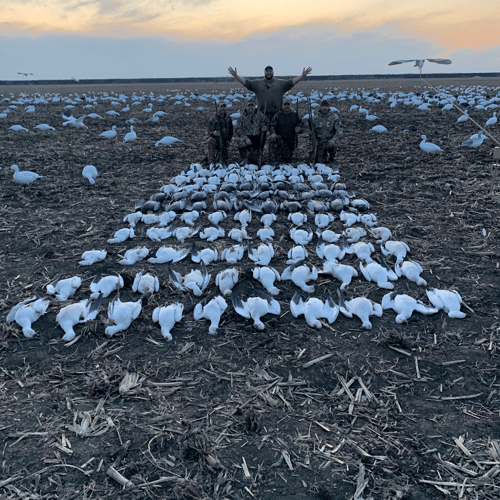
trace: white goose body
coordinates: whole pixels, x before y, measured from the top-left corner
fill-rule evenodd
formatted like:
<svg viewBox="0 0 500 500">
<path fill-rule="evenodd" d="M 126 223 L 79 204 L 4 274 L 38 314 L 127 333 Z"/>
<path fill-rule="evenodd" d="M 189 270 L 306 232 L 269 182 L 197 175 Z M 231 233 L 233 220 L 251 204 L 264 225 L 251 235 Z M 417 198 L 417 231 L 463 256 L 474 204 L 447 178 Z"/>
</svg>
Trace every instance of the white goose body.
<svg viewBox="0 0 500 500">
<path fill-rule="evenodd" d="M 264 214 L 261 218 L 260 220 L 264 227 L 269 227 L 273 224 L 272 223 L 276 221 L 276 215 L 271 213 L 267 214 Z"/>
<path fill-rule="evenodd" d="M 274 285 L 274 280 L 281 281 L 281 278 L 277 270 L 271 267 L 257 267 L 253 269 L 253 278 L 259 281 L 270 294 L 274 295 L 278 295 L 281 291 L 276 287 Z"/>
<path fill-rule="evenodd" d="M 353 251 L 359 259 L 365 261 L 367 264 L 373 261 L 371 257 L 371 253 L 374 252 L 374 248 L 372 244 L 363 242 L 358 242 L 352 247 Z"/>
<path fill-rule="evenodd" d="M 257 290 L 258 297 L 249 297 L 246 301 L 242 301 L 233 291 L 232 296 L 232 303 L 236 312 L 243 317 L 254 321 L 254 327 L 258 330 L 264 330 L 265 326 L 261 319 L 261 318 L 267 314 L 279 315 L 281 312 L 280 304 L 274 299 L 265 293 Z"/>
<path fill-rule="evenodd" d="M 340 214 L 340 217 L 339 217 L 342 222 L 344 222 L 344 227 L 350 227 L 354 225 L 356 223 L 360 221 L 360 215 L 358 214 L 351 213 L 342 211 Z"/>
<path fill-rule="evenodd" d="M 103 137 L 107 139 L 111 139 L 115 138 L 117 134 L 115 125 L 113 125 L 111 130 L 109 130 L 105 131 L 100 134 L 100 137 Z"/>
<path fill-rule="evenodd" d="M 164 212 L 159 215 L 158 221 L 158 225 L 161 227 L 167 226 L 168 225 L 175 219 L 177 214 L 173 211 L 167 211 L 169 212 Z"/>
<path fill-rule="evenodd" d="M 108 242 L 110 244 L 120 243 L 130 238 L 131 239 L 135 237 L 135 234 L 133 228 L 123 228 L 115 232 L 113 238 L 109 239 Z"/>
<path fill-rule="evenodd" d="M 306 249 L 302 245 L 298 245 L 291 248 L 288 253 L 288 260 L 285 262 L 289 265 L 295 264 L 308 258 L 308 253 Z"/>
<path fill-rule="evenodd" d="M 362 321 L 362 328 L 367 329 L 371 329 L 372 325 L 368 318 L 373 315 L 381 318 L 383 311 L 381 305 L 370 300 L 364 297 L 358 297 L 345 302 L 345 309 L 352 315 L 348 317 L 356 316 Z"/>
<path fill-rule="evenodd" d="M 324 302 L 317 298 L 311 297 L 304 304 L 300 292 L 297 292 L 293 297 L 290 303 L 290 310 L 295 318 L 302 314 L 304 315 L 308 325 L 313 328 L 322 328 L 322 323 L 318 320 L 322 318 L 326 319 L 330 325 L 337 319 L 339 312 L 339 307 L 334 303 L 332 299 L 328 296 L 325 302 Z"/>
<path fill-rule="evenodd" d="M 236 264 L 240 260 L 241 260 L 244 254 L 246 246 L 240 244 L 239 245 L 235 245 L 231 247 L 224 249 L 221 255 L 221 260 L 224 260 L 231 264 Z"/>
<path fill-rule="evenodd" d="M 296 244 L 306 246 L 312 239 L 313 235 L 312 231 L 308 228 L 304 229 L 300 227 L 298 228 L 291 228 L 290 233 L 291 238 Z"/>
<path fill-rule="evenodd" d="M 233 268 L 223 270 L 216 275 L 216 284 L 219 288 L 223 296 L 227 296 L 231 295 L 233 288 L 238 281 L 239 277 L 239 271 Z"/>
<path fill-rule="evenodd" d="M 95 180 L 98 175 L 97 169 L 92 165 L 88 165 L 83 168 L 82 172 L 82 176 L 88 180 L 91 185 L 95 184 Z"/>
<path fill-rule="evenodd" d="M 114 325 L 107 326 L 105 329 L 105 334 L 111 336 L 118 332 L 126 330 L 139 315 L 142 309 L 142 304 L 141 299 L 135 302 L 121 302 L 118 296 L 108 304 L 108 315 L 109 319 Z"/>
<path fill-rule="evenodd" d="M 192 270 L 183 278 L 181 274 L 169 268 L 168 270 L 170 279 L 173 285 L 183 291 L 190 290 L 194 293 L 195 296 L 202 296 L 210 280 L 211 276 L 207 271 L 203 261 L 202 263 L 202 270 Z"/>
<path fill-rule="evenodd" d="M 142 294 L 157 292 L 159 291 L 159 282 L 158 277 L 154 276 L 149 273 L 144 274 L 140 272 L 136 274 L 132 288 L 133 292 L 139 292 Z"/>
<path fill-rule="evenodd" d="M 24 336 L 31 339 L 36 333 L 32 328 L 32 324 L 38 320 L 41 316 L 45 314 L 50 302 L 48 299 L 39 299 L 37 300 L 20 306 L 13 315 L 9 314 L 7 320 L 9 323 L 9 317 L 13 316 L 12 320 L 16 322 L 22 329 Z"/>
<path fill-rule="evenodd" d="M 76 303 L 68 305 L 60 310 L 56 317 L 56 322 L 58 323 L 65 333 L 61 340 L 64 341 L 72 341 L 75 337 L 74 326 L 80 323 L 84 323 L 88 321 L 93 320 L 97 317 L 102 296 L 101 294 L 95 301 L 90 301 L 86 299 Z"/>
<path fill-rule="evenodd" d="M 82 282 L 81 278 L 77 276 L 62 280 L 57 280 L 47 286 L 47 293 L 50 295 L 55 295 L 55 299 L 58 301 L 66 301 L 71 296 L 73 296 L 77 289 L 81 286 Z"/>
<path fill-rule="evenodd" d="M 435 288 L 432 291 L 426 290 L 427 296 L 434 307 L 439 310 L 443 310 L 451 318 L 463 318 L 467 315 L 459 310 L 462 299 L 457 291 L 440 290 Z"/>
<path fill-rule="evenodd" d="M 83 252 L 81 258 L 83 259 L 78 263 L 83 266 L 88 266 L 98 262 L 102 261 L 106 258 L 107 254 L 107 250 L 90 250 Z"/>
<path fill-rule="evenodd" d="M 252 214 L 251 210 L 245 209 L 235 214 L 234 219 L 235 221 L 239 221 L 242 227 L 242 228 L 246 228 L 251 220 L 252 220 Z"/>
<path fill-rule="evenodd" d="M 138 247 L 140 248 L 131 249 L 127 250 L 122 260 L 118 261 L 119 264 L 124 265 L 132 265 L 143 259 L 149 255 L 149 249 L 145 247 Z"/>
<path fill-rule="evenodd" d="M 423 271 L 422 267 L 417 263 L 413 261 L 404 261 L 401 265 L 397 264 L 395 267 L 395 271 L 398 276 L 405 276 L 409 280 L 414 282 L 418 285 L 422 286 L 426 286 L 427 284 L 426 280 L 420 277 L 420 275 Z"/>
<path fill-rule="evenodd" d="M 423 139 L 420 144 L 420 147 L 424 152 L 429 153 L 435 153 L 442 152 L 442 149 L 438 146 L 432 143 L 430 143 L 426 142 L 426 135 L 421 135 L 422 139 Z"/>
<path fill-rule="evenodd" d="M 129 224 L 131 228 L 135 228 L 138 222 L 142 220 L 142 212 L 138 211 L 137 212 L 129 214 L 124 217 L 123 222 L 129 223 Z"/>
<path fill-rule="evenodd" d="M 227 304 L 221 296 L 214 297 L 211 295 L 196 305 L 193 312 L 194 318 L 197 321 L 203 318 L 210 321 L 209 334 L 214 335 L 218 328 L 222 314 L 227 309 Z"/>
<path fill-rule="evenodd" d="M 372 213 L 368 214 L 364 214 L 360 216 L 360 222 L 366 226 L 368 227 L 372 227 L 376 226 L 377 222 L 377 220 L 376 216 Z"/>
<path fill-rule="evenodd" d="M 189 252 L 186 251 L 186 249 L 178 249 L 171 247 L 167 247 L 163 246 L 158 249 L 156 253 L 156 257 L 149 258 L 148 262 L 155 264 L 160 264 L 172 262 L 176 263 L 180 261 L 187 256 Z"/>
<path fill-rule="evenodd" d="M 131 142 L 135 141 L 137 137 L 136 133 L 134 130 L 134 128 L 132 124 L 130 127 L 130 132 L 128 132 L 125 136 L 123 140 L 124 143 Z"/>
<path fill-rule="evenodd" d="M 184 212 L 181 216 L 181 220 L 190 226 L 194 226 L 194 222 L 198 219 L 200 215 L 198 211 L 194 210 L 189 212 Z"/>
<path fill-rule="evenodd" d="M 167 306 L 155 308 L 153 312 L 152 317 L 153 322 L 158 322 L 161 328 L 161 332 L 164 338 L 170 341 L 172 340 L 172 336 L 170 332 L 175 325 L 176 322 L 180 322 L 182 318 L 184 308 L 183 304 L 178 302 Z"/>
<path fill-rule="evenodd" d="M 318 270 L 314 265 L 311 270 L 307 265 L 303 265 L 292 269 L 291 266 L 287 267 L 283 272 L 281 276 L 281 280 L 292 280 L 296 286 L 297 286 L 307 293 L 314 293 L 314 286 L 310 286 L 305 283 L 312 280 L 316 280 L 318 276 Z"/>
<path fill-rule="evenodd" d="M 265 227 L 260 229 L 257 231 L 257 237 L 258 237 L 263 241 L 268 241 L 272 240 L 275 234 L 273 229 L 269 227 Z"/>
<path fill-rule="evenodd" d="M 218 226 L 221 221 L 227 217 L 226 213 L 222 211 L 218 211 L 209 215 L 208 218 L 211 223 L 217 226 Z"/>
<path fill-rule="evenodd" d="M 365 236 L 367 234 L 365 229 L 361 228 L 356 228 L 348 227 L 344 232 L 344 233 L 347 238 L 347 242 L 350 243 L 355 243 L 359 241 L 361 237 Z"/>
<path fill-rule="evenodd" d="M 414 310 L 425 315 L 429 315 L 437 313 L 438 309 L 427 307 L 421 302 L 407 295 L 396 292 L 385 294 L 382 300 L 382 306 L 383 310 L 390 309 L 394 310 L 397 314 L 395 321 L 400 324 L 407 321 L 412 315 Z"/>
<path fill-rule="evenodd" d="M 199 232 L 200 228 L 199 225 L 197 228 L 187 227 L 180 227 L 175 230 L 174 235 L 177 239 L 183 243 L 186 239 L 191 238 Z"/>
<path fill-rule="evenodd" d="M 205 239 L 210 242 L 214 241 L 220 237 L 224 237 L 225 233 L 224 229 L 219 226 L 212 226 L 205 228 L 200 234 L 200 239 Z"/>
<path fill-rule="evenodd" d="M 393 289 L 394 285 L 388 282 L 389 279 L 393 280 L 397 280 L 397 277 L 393 271 L 387 269 L 378 263 L 373 260 L 364 267 L 362 263 L 360 263 L 360 269 L 363 275 L 367 281 L 372 281 L 376 283 L 380 288 L 389 289 Z"/>
<path fill-rule="evenodd" d="M 292 221 L 296 226 L 300 226 L 307 222 L 307 215 L 303 214 L 299 212 L 294 212 L 296 213 L 290 213 L 288 217 L 288 220 Z"/>
<path fill-rule="evenodd" d="M 267 266 L 270 262 L 274 256 L 274 250 L 272 244 L 268 243 L 269 244 L 260 244 L 257 249 L 249 249 L 248 256 L 252 260 L 257 264 L 263 266 Z"/>
<path fill-rule="evenodd" d="M 410 252 L 410 248 L 406 243 L 399 241 L 394 241 L 390 240 L 385 242 L 385 244 L 381 245 L 381 251 L 385 256 L 392 255 L 396 257 L 396 264 L 400 264 L 405 259 L 407 252 Z"/>
<path fill-rule="evenodd" d="M 96 299 L 101 292 L 104 298 L 108 297 L 111 293 L 120 289 L 123 288 L 124 284 L 123 278 L 119 275 L 112 275 L 101 277 L 101 272 L 99 272 L 91 283 L 90 286 L 91 295 L 91 299 Z"/>
<path fill-rule="evenodd" d="M 329 260 L 325 262 L 324 261 L 322 274 L 331 274 L 335 278 L 342 282 L 340 289 L 343 290 L 350 284 L 353 277 L 357 277 L 358 273 L 354 267 L 348 265 L 340 264 L 334 260 Z"/>
<path fill-rule="evenodd" d="M 200 250 L 198 250 L 195 245 L 191 251 L 192 257 L 192 261 L 196 263 L 202 262 L 207 265 L 218 260 L 219 255 L 217 249 L 207 248 Z"/>
<path fill-rule="evenodd" d="M 170 228 L 168 227 L 153 227 L 148 229 L 146 233 L 147 237 L 153 241 L 158 242 L 167 239 L 172 236 L 172 232 Z"/>
<path fill-rule="evenodd" d="M 382 227 L 377 227 L 370 230 L 370 234 L 376 239 L 376 243 L 381 244 L 387 241 L 392 237 L 392 233 L 388 228 Z"/>
<path fill-rule="evenodd" d="M 245 228 L 234 228 L 228 233 L 228 237 L 240 243 L 245 239 L 250 239 Z"/>
<path fill-rule="evenodd" d="M 334 217 L 332 214 L 324 213 L 319 213 L 315 215 L 315 225 L 320 229 L 327 227 L 330 223 L 334 221 Z"/>
<path fill-rule="evenodd" d="M 327 243 L 334 243 L 338 241 L 342 235 L 330 230 L 325 230 L 321 232 L 317 231 L 317 235 L 322 237 L 323 241 Z"/>
<path fill-rule="evenodd" d="M 26 185 L 28 185 L 38 179 L 44 178 L 38 174 L 34 172 L 28 171 L 19 171 L 18 165 L 11 165 L 11 169 L 15 171 L 13 177 L 16 182 Z"/>
</svg>

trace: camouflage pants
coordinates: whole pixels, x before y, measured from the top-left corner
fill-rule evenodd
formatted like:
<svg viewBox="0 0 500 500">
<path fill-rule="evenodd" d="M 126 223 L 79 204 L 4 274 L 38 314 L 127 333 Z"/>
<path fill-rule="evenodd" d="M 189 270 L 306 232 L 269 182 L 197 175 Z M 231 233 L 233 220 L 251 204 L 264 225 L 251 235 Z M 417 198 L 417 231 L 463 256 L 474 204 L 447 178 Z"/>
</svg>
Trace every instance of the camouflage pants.
<svg viewBox="0 0 500 500">
<path fill-rule="evenodd" d="M 247 146 L 245 147 L 240 147 L 239 150 L 241 157 L 243 161 L 248 163 L 257 165 L 259 160 L 259 150 L 254 148 L 251 146 Z"/>
<path fill-rule="evenodd" d="M 316 142 L 314 147 L 311 149 L 309 161 L 312 163 L 321 163 L 326 164 L 329 162 L 333 162 L 337 151 L 337 146 L 335 142 L 332 146 L 328 146 L 328 142 L 322 142 L 320 143 Z"/>
<path fill-rule="evenodd" d="M 295 152 L 295 143 L 284 140 L 282 137 L 278 136 L 275 141 L 269 141 L 269 155 L 271 163 L 290 163 L 292 159 Z"/>
<path fill-rule="evenodd" d="M 219 138 L 212 137 L 208 139 L 207 144 L 208 161 L 211 163 L 220 162 L 227 163 L 229 154 L 228 153 L 229 142 L 219 142 Z"/>
</svg>

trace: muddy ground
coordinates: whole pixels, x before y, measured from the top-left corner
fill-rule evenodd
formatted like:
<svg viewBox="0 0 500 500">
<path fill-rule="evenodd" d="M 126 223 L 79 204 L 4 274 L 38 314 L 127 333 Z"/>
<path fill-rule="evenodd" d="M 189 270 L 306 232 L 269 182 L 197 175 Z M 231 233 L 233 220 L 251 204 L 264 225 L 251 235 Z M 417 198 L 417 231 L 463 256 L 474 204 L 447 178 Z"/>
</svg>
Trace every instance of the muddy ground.
<svg viewBox="0 0 500 500">
<path fill-rule="evenodd" d="M 0 288 L 0 442 L 1 448 L 0 497 L 12 499 L 139 498 L 198 499 L 281 498 L 314 499 L 492 499 L 500 497 L 500 369 L 498 365 L 499 319 L 499 186 L 492 192 L 492 139 L 475 151 L 455 147 L 479 129 L 471 122 L 456 124 L 459 112 L 420 111 L 410 106 L 363 103 L 389 133 L 375 134 L 362 114 L 348 111 L 353 102 L 331 102 L 339 109 L 345 132 L 340 142 L 336 165 L 348 189 L 369 201 L 379 223 L 411 247 L 410 257 L 422 265 L 429 288 L 457 289 L 462 297 L 466 319 L 451 319 L 443 312 L 430 316 L 414 315 L 407 324 L 397 325 L 392 310 L 373 320 L 373 330 L 362 330 L 358 320 L 341 317 L 317 331 L 289 312 L 289 302 L 297 288 L 290 281 L 279 283 L 282 316 L 266 316 L 266 330 L 258 332 L 229 306 L 217 335 L 209 335 L 206 321 L 195 322 L 191 313 L 198 300 L 170 286 L 166 267 L 142 262 L 128 268 L 115 264 L 126 249 L 145 244 L 153 254 L 160 245 L 146 238 L 146 226 L 138 226 L 135 239 L 113 246 L 106 243 L 138 200 L 154 193 L 173 176 L 203 158 L 206 123 L 213 112 L 166 103 L 160 123 L 136 125 L 137 142 L 122 144 L 129 116 L 144 117 L 147 100 L 129 114 L 112 119 L 103 113 L 113 107 L 102 103 L 94 110 L 105 118 L 85 121 L 90 130 L 62 127 L 62 104 L 40 105 L 32 116 L 20 110 L 0 121 Z M 39 335 L 27 340 L 15 323 L 5 324 L 6 314 L 16 303 L 44 289 L 57 275 L 85 278 L 75 298 L 87 298 L 89 284 L 100 267 L 107 274 L 120 271 L 126 280 L 122 297 L 136 300 L 130 285 L 137 271 L 147 269 L 160 277 L 161 287 L 127 331 L 108 338 L 104 335 L 107 298 L 96 321 L 78 328 L 76 341 L 65 345 L 54 319 L 62 304 L 54 302 L 34 327 Z M 97 91 L 165 93 L 242 90 L 234 84 L 200 84 L 195 85 L 41 87 L 42 92 L 80 93 Z M 328 87 L 423 91 L 417 80 L 304 83 L 293 89 L 327 91 Z M 155 306 L 177 301 L 185 303 L 184 318 L 173 330 L 173 342 L 165 341 L 150 316 Z M 288 224 L 283 214 L 274 225 L 276 255 L 271 264 L 282 272 L 289 247 Z M 359 275 L 345 293 L 350 298 L 361 294 L 379 302 L 385 292 Z M 12 163 L 45 176 L 25 190 L 12 180 Z M 498 94 L 498 80 L 431 80 L 433 85 L 484 85 L 491 96 Z M 109 255 L 101 266 L 79 267 L 83 250 L 106 248 Z M 258 284 L 251 279 L 252 262 L 243 260 L 239 266 L 245 277 L 235 290 L 246 298 Z M 316 282 L 315 296 L 335 295 L 339 282 L 324 276 Z M 424 288 L 402 278 L 396 286 L 427 303 Z M 445 151 L 433 157 L 419 150 L 420 132 Z M 89 163 L 99 170 L 96 186 L 89 185 L 80 172 Z M 169 148 L 156 148 L 154 143 L 166 134 L 183 141 Z M 116 124 L 118 140 L 100 140 L 98 134 Z M 213 278 L 207 292 L 215 292 L 214 276 L 225 266 L 220 261 L 209 268 Z M 473 110 L 470 115 L 482 125 L 492 113 Z M 34 132 L 37 123 L 53 124 L 57 132 Z M 0 87 L 3 96 L 34 88 Z M 16 134 L 7 129 L 17 122 L 31 130 Z M 306 159 L 307 142 L 301 137 L 298 160 Z M 131 389 L 121 384 L 127 374 L 135 377 Z M 312 240 L 309 262 L 319 265 Z M 419 133 L 403 132 L 410 123 L 418 126 Z M 215 242 L 219 250 L 228 245 L 228 238 Z M 252 234 L 261 226 L 257 219 L 249 226 Z M 228 218 L 222 225 L 227 231 L 234 223 Z M 195 267 L 187 259 L 179 269 Z M 72 114 L 84 114 L 80 104 Z M 331 227 L 342 230 L 338 218 Z"/>
</svg>

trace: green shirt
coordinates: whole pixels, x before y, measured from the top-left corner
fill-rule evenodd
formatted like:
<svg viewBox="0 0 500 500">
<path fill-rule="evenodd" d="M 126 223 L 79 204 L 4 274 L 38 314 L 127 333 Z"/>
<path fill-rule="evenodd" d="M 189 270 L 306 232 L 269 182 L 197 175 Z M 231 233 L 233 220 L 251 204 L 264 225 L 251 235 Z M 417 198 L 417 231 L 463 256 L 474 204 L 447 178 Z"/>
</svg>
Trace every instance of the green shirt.
<svg viewBox="0 0 500 500">
<path fill-rule="evenodd" d="M 312 120 L 312 129 L 314 130 L 315 136 L 318 142 L 326 142 L 333 138 L 334 140 L 338 140 L 342 135 L 343 131 L 343 127 L 339 117 L 330 111 L 329 111 L 325 117 L 322 116 L 320 112 L 315 114 Z"/>
<path fill-rule="evenodd" d="M 246 79 L 245 87 L 256 94 L 258 105 L 258 109 L 263 113 L 265 108 L 266 114 L 280 112 L 283 97 L 285 93 L 293 87 L 293 79 L 286 80 L 273 78 L 272 80 L 267 80 L 265 79 L 253 80 Z"/>
</svg>

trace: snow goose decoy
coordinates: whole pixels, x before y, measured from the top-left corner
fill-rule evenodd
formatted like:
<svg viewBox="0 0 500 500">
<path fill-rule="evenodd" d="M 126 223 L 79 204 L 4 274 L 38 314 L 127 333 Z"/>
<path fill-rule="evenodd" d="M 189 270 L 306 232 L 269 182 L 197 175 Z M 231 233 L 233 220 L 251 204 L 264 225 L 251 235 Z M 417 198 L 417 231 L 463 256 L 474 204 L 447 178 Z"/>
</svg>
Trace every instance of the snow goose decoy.
<svg viewBox="0 0 500 500">
<path fill-rule="evenodd" d="M 238 281 L 239 277 L 239 271 L 234 268 L 225 269 L 225 270 L 218 273 L 216 277 L 216 284 L 219 288 L 223 296 L 227 296 L 231 295 L 233 288 Z"/>
<path fill-rule="evenodd" d="M 155 143 L 155 147 L 157 147 L 160 145 L 170 146 L 177 142 L 180 142 L 180 140 L 174 137 L 170 136 L 166 136 L 164 137 Z"/>
<path fill-rule="evenodd" d="M 492 117 L 488 119 L 485 125 L 486 126 L 492 126 L 496 124 L 497 122 L 497 115 L 496 117 L 497 112 L 494 112 Z"/>
<path fill-rule="evenodd" d="M 82 172 L 82 176 L 88 180 L 90 184 L 95 184 L 95 180 L 98 174 L 97 169 L 92 165 L 88 165 L 83 168 Z"/>
<path fill-rule="evenodd" d="M 258 297 L 251 297 L 246 300 L 248 301 L 242 301 L 240 297 L 233 292 L 231 295 L 232 303 L 235 310 L 241 317 L 254 320 L 254 327 L 258 330 L 264 330 L 265 326 L 261 319 L 261 318 L 267 314 L 279 315 L 281 312 L 280 304 L 274 299 L 267 294 L 259 290 L 256 291 Z"/>
<path fill-rule="evenodd" d="M 17 132 L 23 131 L 28 132 L 28 129 L 25 128 L 20 125 L 14 125 L 8 128 L 11 130 Z"/>
<path fill-rule="evenodd" d="M 217 331 L 222 314 L 227 309 L 227 304 L 221 295 L 216 297 L 212 294 L 211 294 L 195 306 L 193 313 L 195 321 L 198 321 L 203 318 L 210 321 L 209 334 L 214 335 Z"/>
<path fill-rule="evenodd" d="M 397 314 L 395 321 L 399 324 L 406 322 L 412 315 L 414 310 L 425 315 L 429 315 L 437 313 L 438 309 L 427 307 L 422 302 L 402 293 L 403 292 L 394 291 L 383 296 L 382 303 L 382 308 L 385 310 L 390 309 L 394 310 Z"/>
<path fill-rule="evenodd" d="M 117 135 L 116 129 L 116 125 L 113 125 L 111 130 L 109 130 L 105 131 L 100 134 L 100 137 L 103 137 L 107 139 L 112 139 L 116 137 Z"/>
<path fill-rule="evenodd" d="M 425 59 L 400 60 L 393 61 L 388 64 L 390 66 L 397 65 L 405 63 L 414 63 L 414 67 L 418 67 L 421 75 L 423 66 L 425 61 L 440 64 L 444 64 L 448 65 L 452 63 L 451 59 L 434 58 L 430 59 L 429 58 Z"/>
<path fill-rule="evenodd" d="M 83 300 L 74 304 L 71 304 L 61 309 L 56 317 L 56 321 L 66 334 L 60 339 L 63 341 L 72 341 L 75 337 L 74 327 L 78 324 L 87 322 L 96 319 L 103 295 L 102 293 L 97 296 L 96 300 L 92 301 L 88 299 Z"/>
<path fill-rule="evenodd" d="M 457 119 L 457 123 L 462 123 L 468 120 L 469 118 L 467 108 L 462 115 Z"/>
<path fill-rule="evenodd" d="M 142 308 L 142 298 L 135 302 L 132 301 L 128 302 L 121 302 L 119 296 L 119 291 L 117 291 L 117 295 L 108 305 L 108 317 L 111 323 L 112 324 L 105 328 L 105 334 L 110 337 L 116 333 L 127 329 L 136 318 L 140 315 Z"/>
<path fill-rule="evenodd" d="M 78 263 L 83 266 L 88 266 L 98 262 L 102 261 L 106 258 L 107 254 L 107 250 L 90 250 L 83 252 L 81 258 L 83 259 Z"/>
<path fill-rule="evenodd" d="M 422 139 L 423 139 L 420 143 L 420 147 L 424 152 L 429 153 L 436 153 L 444 151 L 438 146 L 432 143 L 430 143 L 426 142 L 426 135 L 421 135 Z"/>
<path fill-rule="evenodd" d="M 439 310 L 443 310 L 451 318 L 462 318 L 466 317 L 465 313 L 460 311 L 460 306 L 462 299 L 457 291 L 440 290 L 435 288 L 432 291 L 426 290 L 427 296 L 434 307 Z"/>
<path fill-rule="evenodd" d="M 484 135 L 481 129 L 478 134 L 476 134 L 472 137 L 462 142 L 459 147 L 467 147 L 475 149 L 482 145 L 482 144 L 487 137 L 485 134 Z"/>
<path fill-rule="evenodd" d="M 15 181 L 24 185 L 28 185 L 38 179 L 43 178 L 43 177 L 39 175 L 34 172 L 28 171 L 19 171 L 18 165 L 11 165 L 11 169 L 15 171 L 13 177 Z"/>
<path fill-rule="evenodd" d="M 55 131 L 55 128 L 47 124 L 40 124 L 36 126 L 35 127 L 35 128 L 42 131 L 46 131 L 50 130 Z"/>
<path fill-rule="evenodd" d="M 77 276 L 62 280 L 57 279 L 48 285 L 47 286 L 47 294 L 51 295 L 55 295 L 55 299 L 58 301 L 66 301 L 71 296 L 73 296 L 77 289 L 81 286 L 82 282 L 81 278 Z"/>
<path fill-rule="evenodd" d="M 132 124 L 130 127 L 130 132 L 128 132 L 125 136 L 123 140 L 123 143 L 132 142 L 136 140 L 137 136 L 133 126 Z"/>
<path fill-rule="evenodd" d="M 45 314 L 49 305 L 50 301 L 46 299 L 39 298 L 38 300 L 34 301 L 29 300 L 17 306 L 11 311 L 7 317 L 7 322 L 14 321 L 21 327 L 25 337 L 32 338 L 36 333 L 32 328 L 32 324 L 38 320 L 41 316 Z M 16 314 L 13 314 L 14 310 Z"/>
<path fill-rule="evenodd" d="M 339 312 L 339 307 L 329 295 L 324 303 L 319 299 L 314 297 L 309 299 L 304 303 L 302 299 L 301 292 L 296 292 L 292 298 L 290 305 L 291 314 L 296 318 L 300 315 L 304 315 L 308 325 L 313 328 L 321 328 L 323 324 L 319 321 L 320 317 L 326 319 L 330 325 L 337 319 Z"/>
<path fill-rule="evenodd" d="M 183 315 L 183 311 L 184 307 L 182 303 L 176 302 L 178 303 L 171 304 L 167 306 L 155 308 L 153 312 L 152 317 L 153 322 L 157 322 L 160 324 L 162 336 L 167 340 L 172 341 L 171 329 L 176 325 L 174 324 L 181 321 Z"/>
</svg>

